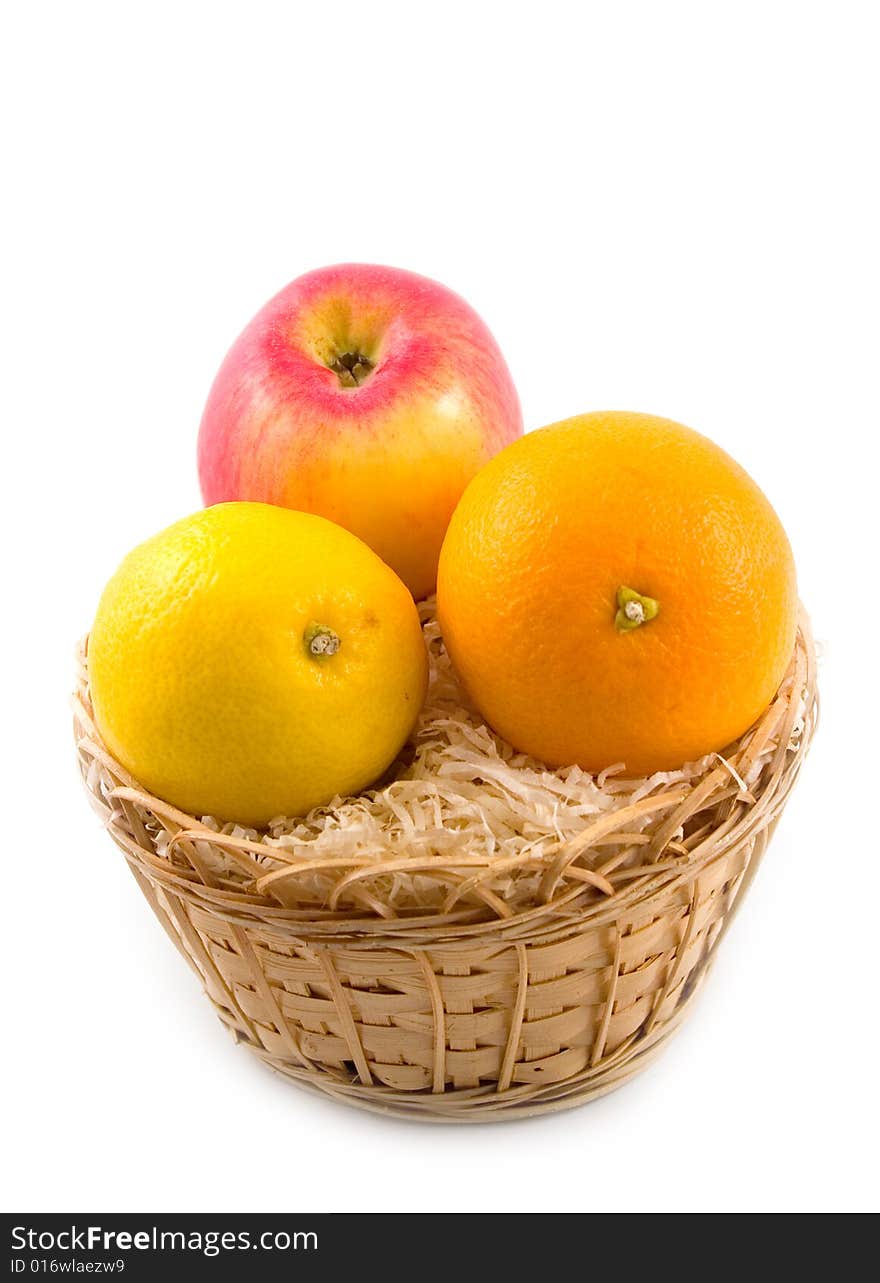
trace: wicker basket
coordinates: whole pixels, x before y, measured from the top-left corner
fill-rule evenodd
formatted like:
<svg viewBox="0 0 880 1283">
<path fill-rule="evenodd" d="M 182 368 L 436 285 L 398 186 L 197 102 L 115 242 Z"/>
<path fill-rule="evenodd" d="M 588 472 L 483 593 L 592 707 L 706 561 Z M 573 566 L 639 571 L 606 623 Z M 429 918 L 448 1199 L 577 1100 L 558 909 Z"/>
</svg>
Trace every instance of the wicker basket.
<svg viewBox="0 0 880 1283">
<path fill-rule="evenodd" d="M 296 869 L 286 871 L 284 903 L 273 894 L 254 843 L 221 835 L 142 790 L 111 757 L 93 725 L 84 676 L 75 705 L 78 759 L 94 804 L 163 927 L 198 975 L 222 1022 L 265 1063 L 297 1083 L 365 1108 L 431 1121 L 489 1121 L 566 1108 L 611 1091 L 647 1065 L 686 1014 L 726 928 L 751 881 L 804 757 L 817 717 L 814 650 L 803 618 L 791 667 L 772 706 L 740 742 L 686 784 L 661 785 L 644 798 L 597 817 L 578 840 L 564 845 L 543 865 L 535 903 L 514 911 L 485 890 L 486 869 L 444 863 L 431 874 L 447 879 L 450 892 L 443 912 L 396 914 L 377 890 L 390 865 L 354 866 L 340 859 L 335 890 L 325 907 L 296 907 Z M 244 880 L 232 885 L 217 877 L 204 853 L 211 850 L 234 862 Z M 158 829 L 175 835 L 171 846 L 157 842 Z"/>
</svg>

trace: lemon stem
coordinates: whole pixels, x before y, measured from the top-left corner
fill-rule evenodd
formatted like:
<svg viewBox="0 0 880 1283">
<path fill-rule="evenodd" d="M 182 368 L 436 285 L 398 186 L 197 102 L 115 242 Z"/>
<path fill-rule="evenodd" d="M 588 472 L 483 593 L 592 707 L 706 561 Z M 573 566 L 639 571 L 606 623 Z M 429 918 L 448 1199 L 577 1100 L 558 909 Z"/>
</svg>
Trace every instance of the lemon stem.
<svg viewBox="0 0 880 1283">
<path fill-rule="evenodd" d="M 619 631 L 631 631 L 654 619 L 659 612 L 659 603 L 656 599 L 643 595 L 628 587 L 622 586 L 618 589 L 616 598 L 617 610 L 615 617 L 615 624 Z"/>
<path fill-rule="evenodd" d="M 304 630 L 303 639 L 307 653 L 314 658 L 322 658 L 332 656 L 340 649 L 341 639 L 332 629 L 324 625 L 313 623 Z"/>
</svg>

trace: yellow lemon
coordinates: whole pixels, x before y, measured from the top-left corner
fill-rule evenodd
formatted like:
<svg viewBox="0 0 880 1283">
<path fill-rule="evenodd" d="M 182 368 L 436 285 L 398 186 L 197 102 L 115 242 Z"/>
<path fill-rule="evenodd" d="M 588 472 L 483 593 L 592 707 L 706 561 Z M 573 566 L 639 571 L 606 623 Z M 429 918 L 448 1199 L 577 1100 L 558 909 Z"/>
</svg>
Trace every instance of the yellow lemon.
<svg viewBox="0 0 880 1283">
<path fill-rule="evenodd" d="M 259 826 L 278 814 L 297 815 L 369 785 L 390 765 L 411 732 L 426 693 L 427 657 L 416 609 L 405 585 L 362 541 L 324 518 L 258 503 L 227 503 L 208 508 L 175 524 L 132 551 L 109 582 L 100 601 L 88 648 L 90 685 L 97 726 L 110 751 L 133 776 L 156 795 L 186 811 Z"/>
</svg>

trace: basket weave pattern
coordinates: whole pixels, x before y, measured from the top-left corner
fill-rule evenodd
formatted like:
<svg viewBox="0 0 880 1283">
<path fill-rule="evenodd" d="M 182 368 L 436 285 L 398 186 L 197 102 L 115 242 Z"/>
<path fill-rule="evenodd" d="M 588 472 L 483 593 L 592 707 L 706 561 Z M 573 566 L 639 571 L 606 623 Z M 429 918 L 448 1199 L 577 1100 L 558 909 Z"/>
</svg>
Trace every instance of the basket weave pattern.
<svg viewBox="0 0 880 1283">
<path fill-rule="evenodd" d="M 443 913 L 397 915 L 382 899 L 382 862 L 363 869 L 341 863 L 331 904 L 297 908 L 288 870 L 283 901 L 275 896 L 255 844 L 226 838 L 143 791 L 110 756 L 94 727 L 84 679 L 74 708 L 80 766 L 92 800 L 157 917 L 200 979 L 222 1022 L 262 1060 L 287 1077 L 353 1104 L 429 1120 L 484 1121 L 564 1108 L 613 1089 L 642 1068 L 680 1022 L 754 873 L 804 758 L 817 717 L 814 652 L 804 619 L 789 673 L 770 709 L 742 741 L 695 780 L 666 787 L 596 818 L 584 834 L 547 859 L 534 905 L 512 912 L 482 887 L 486 870 L 444 864 L 450 892 Z M 206 844 L 240 871 L 239 883 L 227 883 L 204 856 Z M 159 827 L 176 834 L 172 852 L 157 843 Z"/>
</svg>

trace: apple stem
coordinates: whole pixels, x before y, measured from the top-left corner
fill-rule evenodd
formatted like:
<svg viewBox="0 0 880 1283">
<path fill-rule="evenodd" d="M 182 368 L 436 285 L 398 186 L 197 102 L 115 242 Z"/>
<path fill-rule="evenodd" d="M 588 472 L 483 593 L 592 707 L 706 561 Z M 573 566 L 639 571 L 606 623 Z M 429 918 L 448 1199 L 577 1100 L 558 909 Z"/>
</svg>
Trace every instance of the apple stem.
<svg viewBox="0 0 880 1283">
<path fill-rule="evenodd" d="M 358 387 L 368 378 L 373 368 L 373 362 L 361 353 L 357 351 L 349 351 L 339 355 L 329 364 L 329 368 L 336 373 L 341 385 L 345 387 Z"/>
</svg>

